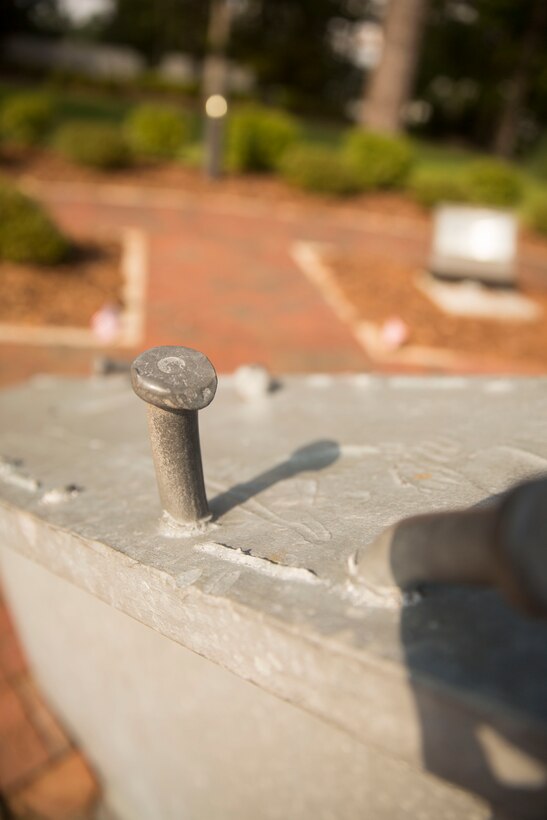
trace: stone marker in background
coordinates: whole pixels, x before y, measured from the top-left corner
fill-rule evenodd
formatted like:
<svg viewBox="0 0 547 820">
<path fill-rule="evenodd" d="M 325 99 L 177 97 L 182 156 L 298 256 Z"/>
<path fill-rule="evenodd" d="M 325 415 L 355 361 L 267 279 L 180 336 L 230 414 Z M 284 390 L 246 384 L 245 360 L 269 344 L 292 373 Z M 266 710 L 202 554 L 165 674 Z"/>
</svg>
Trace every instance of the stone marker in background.
<svg viewBox="0 0 547 820">
<path fill-rule="evenodd" d="M 434 216 L 432 251 L 429 263 L 429 271 L 439 277 L 458 280 L 465 279 L 473 279 L 493 285 L 514 286 L 516 281 L 517 225 L 515 215 L 510 211 L 455 205 L 442 205 L 436 209 Z"/>
</svg>

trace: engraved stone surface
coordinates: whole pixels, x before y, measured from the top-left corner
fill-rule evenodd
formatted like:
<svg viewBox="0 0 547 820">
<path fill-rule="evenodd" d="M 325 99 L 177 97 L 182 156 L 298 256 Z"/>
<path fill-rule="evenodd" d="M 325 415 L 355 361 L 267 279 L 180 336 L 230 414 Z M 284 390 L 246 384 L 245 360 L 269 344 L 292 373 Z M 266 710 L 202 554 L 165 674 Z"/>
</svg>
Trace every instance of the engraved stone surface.
<svg viewBox="0 0 547 820">
<path fill-rule="evenodd" d="M 286 378 L 277 390 L 250 401 L 239 396 L 230 377 L 220 378 L 216 402 L 200 414 L 205 477 L 213 520 L 201 534 L 167 533 L 160 528 L 160 509 L 142 409 L 124 376 L 83 381 L 42 378 L 3 395 L 1 405 L 0 531 L 2 543 L 190 649 L 364 742 L 472 791 L 523 817 L 543 817 L 547 804 L 547 625 L 521 618 L 492 591 L 451 586 L 427 588 L 421 595 L 402 602 L 377 598 L 354 579 L 354 555 L 390 524 L 407 515 L 482 503 L 520 479 L 544 473 L 547 465 L 547 379 L 381 378 L 315 376 Z M 499 762 L 513 754 L 524 774 L 513 783 Z"/>
</svg>

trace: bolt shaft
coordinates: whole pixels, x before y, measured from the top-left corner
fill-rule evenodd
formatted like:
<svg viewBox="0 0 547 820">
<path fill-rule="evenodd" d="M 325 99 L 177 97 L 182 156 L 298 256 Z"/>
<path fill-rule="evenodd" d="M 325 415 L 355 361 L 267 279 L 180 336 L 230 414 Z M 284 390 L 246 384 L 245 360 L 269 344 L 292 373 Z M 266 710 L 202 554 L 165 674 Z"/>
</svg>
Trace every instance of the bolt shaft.
<svg viewBox="0 0 547 820">
<path fill-rule="evenodd" d="M 163 508 L 172 518 L 181 523 L 193 523 L 210 517 L 204 482 L 199 435 L 198 414 L 196 410 L 186 410 L 172 411 L 149 404 L 147 408 L 150 438 L 160 497 Z"/>
<path fill-rule="evenodd" d="M 210 515 L 205 489 L 199 436 L 198 411 L 209 405 L 214 398 L 217 386 L 217 377 L 213 366 L 206 356 L 198 351 L 179 346 L 159 346 L 143 352 L 131 365 L 131 378 L 134 391 L 148 406 L 148 423 L 153 457 L 161 502 L 167 515 L 179 523 L 190 524 L 209 519 Z"/>
</svg>

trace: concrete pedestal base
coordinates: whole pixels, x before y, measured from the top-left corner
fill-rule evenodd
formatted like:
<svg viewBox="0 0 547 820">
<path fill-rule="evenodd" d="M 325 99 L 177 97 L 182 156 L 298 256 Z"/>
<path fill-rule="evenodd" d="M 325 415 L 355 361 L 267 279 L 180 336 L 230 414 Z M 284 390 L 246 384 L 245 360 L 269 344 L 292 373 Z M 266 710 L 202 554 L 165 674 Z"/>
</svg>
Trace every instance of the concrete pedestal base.
<svg viewBox="0 0 547 820">
<path fill-rule="evenodd" d="M 200 417 L 207 491 L 214 519 L 200 532 L 167 528 L 162 520 L 143 409 L 124 376 L 83 381 L 43 379 L 4 394 L 0 406 L 0 542 L 5 587 L 38 681 L 102 775 L 109 804 L 122 820 L 323 820 L 476 819 L 490 817 L 486 802 L 514 820 L 543 820 L 547 815 L 547 625 L 519 616 L 492 590 L 438 584 L 409 599 L 377 596 L 355 572 L 356 560 L 387 526 L 409 515 L 485 503 L 518 480 L 544 472 L 547 464 L 547 380 L 376 378 L 363 376 L 286 378 L 276 392 L 244 399 L 232 379 L 221 379 L 216 400 Z"/>
<path fill-rule="evenodd" d="M 477 800 L 426 775 L 417 775 L 410 767 L 368 748 L 334 727 L 273 696 L 182 647 L 13 552 L 4 549 L 1 562 L 3 582 L 30 660 L 44 692 L 82 745 L 103 780 L 105 803 L 120 820 L 335 820 L 367 818 L 378 820 L 481 820 L 491 815 Z"/>
</svg>

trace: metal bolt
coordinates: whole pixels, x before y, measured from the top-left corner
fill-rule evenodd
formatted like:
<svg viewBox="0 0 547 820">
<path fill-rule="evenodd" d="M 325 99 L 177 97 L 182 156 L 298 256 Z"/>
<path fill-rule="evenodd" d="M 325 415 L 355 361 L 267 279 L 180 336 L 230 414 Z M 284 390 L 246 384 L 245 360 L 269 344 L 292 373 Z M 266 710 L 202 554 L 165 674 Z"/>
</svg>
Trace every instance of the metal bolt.
<svg viewBox="0 0 547 820">
<path fill-rule="evenodd" d="M 151 445 L 161 502 L 166 513 L 177 522 L 187 524 L 207 520 L 210 516 L 203 476 L 197 411 L 209 405 L 214 398 L 217 386 L 217 377 L 214 367 L 205 355 L 190 348 L 169 346 L 151 348 L 135 359 L 131 367 L 132 386 L 136 394 L 148 404 L 148 421 Z"/>
</svg>

